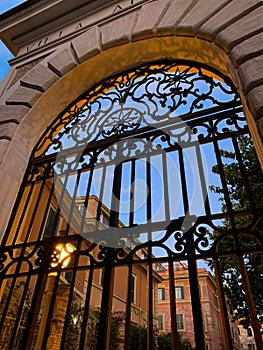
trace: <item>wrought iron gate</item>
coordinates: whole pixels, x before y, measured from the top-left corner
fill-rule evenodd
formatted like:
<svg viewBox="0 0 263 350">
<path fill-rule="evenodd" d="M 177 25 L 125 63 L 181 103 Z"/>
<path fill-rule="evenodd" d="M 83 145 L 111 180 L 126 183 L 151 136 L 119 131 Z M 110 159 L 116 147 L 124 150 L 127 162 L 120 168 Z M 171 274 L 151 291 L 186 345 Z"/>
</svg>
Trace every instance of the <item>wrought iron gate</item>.
<svg viewBox="0 0 263 350">
<path fill-rule="evenodd" d="M 167 61 L 144 65 L 105 80 L 79 98 L 51 124 L 34 149 L 1 249 L 1 322 L 1 349 L 133 349 L 131 339 L 137 334 L 137 348 L 152 350 L 161 348 L 158 338 L 161 333 L 171 333 L 171 349 L 179 349 L 181 338 L 190 329 L 194 334 L 191 345 L 197 349 L 235 349 L 239 341 L 233 336 L 232 313 L 229 308 L 230 298 L 226 295 L 222 268 L 230 257 L 242 277 L 243 288 L 258 350 L 262 345 L 260 329 L 246 265 L 250 256 L 259 257 L 262 252 L 262 201 L 260 189 L 262 182 L 258 164 L 253 162 L 254 173 L 249 166 L 246 151 L 253 151 L 247 126 L 238 94 L 229 79 L 205 67 L 187 61 L 177 62 Z M 205 307 L 205 287 L 200 282 L 206 272 L 215 298 L 213 309 L 220 329 L 217 336 L 222 344 L 213 344 L 208 336 L 207 311 Z M 191 307 L 186 314 L 178 313 L 186 298 Z M 164 323 L 160 313 L 166 305 L 164 300 L 168 300 L 168 307 L 161 313 L 168 315 Z"/>
</svg>

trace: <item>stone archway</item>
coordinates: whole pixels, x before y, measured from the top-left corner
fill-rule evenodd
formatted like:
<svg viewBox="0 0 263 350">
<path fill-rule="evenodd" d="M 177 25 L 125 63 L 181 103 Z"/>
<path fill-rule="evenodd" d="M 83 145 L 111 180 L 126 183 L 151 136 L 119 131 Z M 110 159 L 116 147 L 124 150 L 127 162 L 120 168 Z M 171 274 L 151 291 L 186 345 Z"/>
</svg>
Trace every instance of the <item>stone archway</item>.
<svg viewBox="0 0 263 350">
<path fill-rule="evenodd" d="M 1 223 L 0 234 L 4 233 L 11 211 L 34 145 L 51 121 L 67 106 L 86 90 L 106 77 L 124 71 L 141 63 L 164 59 L 187 59 L 202 63 L 223 73 L 230 78 L 238 87 L 259 158 L 263 162 L 263 149 L 260 135 L 262 128 L 262 105 L 263 101 L 262 74 L 262 25 L 261 20 L 263 7 L 261 1 L 216 1 L 212 7 L 210 1 L 161 1 L 146 2 L 134 15 L 127 14 L 101 25 L 94 26 L 50 54 L 33 68 L 9 89 L 2 98 L 0 132 L 1 152 L 2 161 L 0 169 L 1 183 Z"/>
</svg>

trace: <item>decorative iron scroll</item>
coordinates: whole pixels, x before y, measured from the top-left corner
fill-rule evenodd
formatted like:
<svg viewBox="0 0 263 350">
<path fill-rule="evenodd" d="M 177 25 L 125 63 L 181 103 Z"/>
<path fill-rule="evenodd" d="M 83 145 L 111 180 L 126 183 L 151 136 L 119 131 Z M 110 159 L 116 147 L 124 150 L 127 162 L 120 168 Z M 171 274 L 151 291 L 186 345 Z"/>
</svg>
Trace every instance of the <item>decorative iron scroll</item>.
<svg viewBox="0 0 263 350">
<path fill-rule="evenodd" d="M 90 90 L 78 101 L 56 119 L 40 140 L 34 151 L 34 158 L 44 154 L 49 154 L 66 149 L 79 146 L 83 148 L 89 141 L 101 140 L 136 130 L 148 126 L 155 127 L 161 122 L 176 120 L 180 117 L 217 107 L 234 106 L 239 104 L 239 99 L 236 89 L 228 79 L 210 72 L 203 66 L 187 62 L 171 62 L 167 61 L 143 65 L 126 73 L 107 79 Z M 209 134 L 219 126 L 204 125 Z M 236 123 L 236 118 L 230 118 L 228 123 Z M 237 117 L 234 112 L 233 117 Z"/>
</svg>

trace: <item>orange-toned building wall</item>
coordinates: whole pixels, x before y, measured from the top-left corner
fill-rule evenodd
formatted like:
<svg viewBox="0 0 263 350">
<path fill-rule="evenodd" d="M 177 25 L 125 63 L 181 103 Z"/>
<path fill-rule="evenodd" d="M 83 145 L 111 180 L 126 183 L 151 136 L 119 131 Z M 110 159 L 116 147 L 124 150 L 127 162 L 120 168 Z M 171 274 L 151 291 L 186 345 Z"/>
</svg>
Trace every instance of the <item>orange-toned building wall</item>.
<svg viewBox="0 0 263 350">
<path fill-rule="evenodd" d="M 131 321 L 141 326 L 146 326 L 147 322 L 147 306 L 148 302 L 147 297 L 147 264 L 139 261 L 143 252 L 139 250 L 136 255 L 139 263 L 134 265 L 132 273 L 134 280 L 134 300 L 132 301 L 131 312 Z M 115 268 L 113 292 L 112 311 L 113 316 L 121 318 L 125 317 L 127 294 L 127 286 L 128 266 L 119 266 Z M 94 272 L 93 277 L 90 304 L 91 309 L 99 309 L 100 307 L 103 287 L 103 268 L 97 268 Z M 98 198 L 95 196 L 90 196 L 87 209 L 86 209 L 86 223 L 91 229 L 95 227 L 96 223 L 95 220 L 98 203 Z M 154 270 L 153 275 L 153 323 L 157 328 L 158 316 L 157 318 L 158 308 L 157 298 L 158 288 L 158 283 L 162 280 L 158 273 Z M 76 292 L 80 297 L 86 293 L 85 280 L 89 271 L 83 270 L 77 272 L 77 281 Z M 109 211 L 106 206 L 102 205 L 102 208 L 99 225 L 103 228 L 105 219 L 109 219 Z M 79 204 L 83 203 L 84 198 L 79 198 Z M 96 255 L 97 249 L 94 249 L 93 254 Z M 119 222 L 119 227 L 123 226 L 120 220 Z M 127 248 L 125 253 L 129 253 L 129 248 Z M 81 261 L 81 265 L 85 264 L 85 261 Z M 85 257 L 81 257 L 82 260 L 88 259 Z"/>
<path fill-rule="evenodd" d="M 219 350 L 224 349 L 224 342 L 222 329 L 223 325 L 221 314 L 218 304 L 217 290 L 215 281 L 212 275 L 204 268 L 198 268 L 198 276 L 199 280 L 201 304 L 203 315 L 203 319 L 205 334 L 207 350 Z M 183 339 L 191 341 L 190 342 L 193 349 L 195 345 L 191 297 L 187 266 L 185 265 L 175 264 L 175 287 L 183 287 L 183 298 L 176 298 L 176 315 L 183 315 L 183 329 L 179 329 L 180 325 L 177 320 L 178 333 L 179 332 Z M 158 288 L 165 288 L 164 300 L 158 300 L 158 310 L 159 314 L 163 319 L 163 326 L 161 332 L 166 333 L 171 332 L 170 302 L 169 291 L 170 285 L 168 271 L 166 270 L 163 272 L 159 272 L 163 280 L 158 286 Z M 240 349 L 237 328 L 233 323 L 232 327 L 233 343 L 234 349 Z"/>
</svg>

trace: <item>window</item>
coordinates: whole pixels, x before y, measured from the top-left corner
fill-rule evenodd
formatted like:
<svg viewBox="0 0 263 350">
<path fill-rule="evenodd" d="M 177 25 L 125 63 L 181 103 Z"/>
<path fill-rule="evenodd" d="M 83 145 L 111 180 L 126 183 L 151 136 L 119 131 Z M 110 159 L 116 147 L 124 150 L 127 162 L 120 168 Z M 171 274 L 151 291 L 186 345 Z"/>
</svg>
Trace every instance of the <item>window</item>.
<svg viewBox="0 0 263 350">
<path fill-rule="evenodd" d="M 85 204 L 83 203 L 79 204 L 78 203 L 77 207 L 81 215 L 83 215 L 84 214 L 86 210 L 85 209 Z"/>
<path fill-rule="evenodd" d="M 221 327 L 220 322 L 221 321 L 217 320 L 217 324 L 218 332 L 219 336 L 221 336 Z M 239 331 L 239 328 L 238 329 Z"/>
<path fill-rule="evenodd" d="M 248 350 L 255 350 L 255 345 L 253 344 L 248 344 Z"/>
<path fill-rule="evenodd" d="M 183 314 L 177 314 L 176 317 L 177 325 L 177 329 L 179 330 L 183 330 L 184 328 L 184 319 Z"/>
<path fill-rule="evenodd" d="M 164 330 L 164 319 L 163 314 L 159 315 L 158 316 L 158 326 L 159 330 Z"/>
<path fill-rule="evenodd" d="M 133 274 L 131 281 L 131 301 L 134 305 L 135 301 L 135 277 Z"/>
<path fill-rule="evenodd" d="M 72 271 L 69 271 L 65 272 L 65 278 L 70 284 L 72 282 L 73 278 L 73 272 Z"/>
<path fill-rule="evenodd" d="M 158 300 L 165 300 L 165 288 L 158 288 Z"/>
<path fill-rule="evenodd" d="M 177 286 L 176 288 L 175 286 L 175 291 L 176 299 L 184 299 L 184 287 L 182 286 Z"/>
<path fill-rule="evenodd" d="M 105 271 L 103 268 L 101 271 L 101 276 L 100 283 L 102 287 L 104 283 L 104 277 Z"/>
<path fill-rule="evenodd" d="M 203 320 L 204 330 L 207 331 L 207 317 L 205 313 L 203 316 Z"/>
<path fill-rule="evenodd" d="M 216 307 L 216 308 L 220 307 L 218 305 L 218 299 L 216 295 L 214 293 L 213 295 L 213 300 L 214 304 Z"/>
<path fill-rule="evenodd" d="M 102 222 L 105 226 L 109 226 L 109 217 L 108 217 L 103 214 L 101 214 L 100 218 L 101 224 Z"/>
<path fill-rule="evenodd" d="M 247 333 L 248 337 L 251 337 L 252 335 L 252 329 L 250 327 L 247 329 Z"/>
<path fill-rule="evenodd" d="M 56 233 L 58 227 L 59 221 L 59 219 L 58 218 L 56 223 L 56 214 L 57 214 L 56 210 L 51 207 L 50 206 L 47 218 L 43 232 L 43 236 L 42 239 L 44 239 L 48 238 L 52 236 Z"/>
<path fill-rule="evenodd" d="M 201 299 L 203 296 L 202 287 L 201 285 L 199 289 L 199 295 Z"/>
</svg>

